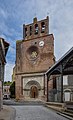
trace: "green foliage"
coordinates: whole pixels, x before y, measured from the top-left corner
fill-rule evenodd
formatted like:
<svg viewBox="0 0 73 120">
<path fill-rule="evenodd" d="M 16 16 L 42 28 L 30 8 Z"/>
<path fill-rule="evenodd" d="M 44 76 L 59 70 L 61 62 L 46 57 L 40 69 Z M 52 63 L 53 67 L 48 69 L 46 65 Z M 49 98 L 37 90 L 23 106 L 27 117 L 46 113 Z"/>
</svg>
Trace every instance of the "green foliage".
<svg viewBox="0 0 73 120">
<path fill-rule="evenodd" d="M 15 98 L 15 80 L 10 86 L 10 96 L 11 98 Z"/>
<path fill-rule="evenodd" d="M 9 85 L 11 85 L 12 82 L 8 81 L 5 81 L 4 84 L 4 86 Z"/>
</svg>

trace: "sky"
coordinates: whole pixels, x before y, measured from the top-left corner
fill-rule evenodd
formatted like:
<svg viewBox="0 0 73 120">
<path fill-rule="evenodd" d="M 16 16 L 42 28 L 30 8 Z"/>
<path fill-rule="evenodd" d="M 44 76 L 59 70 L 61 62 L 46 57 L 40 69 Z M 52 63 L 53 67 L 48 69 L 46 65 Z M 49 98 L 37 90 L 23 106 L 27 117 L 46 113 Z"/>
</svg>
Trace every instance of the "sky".
<svg viewBox="0 0 73 120">
<path fill-rule="evenodd" d="M 54 52 L 56 59 L 57 60 L 61 58 L 72 46 L 73 48 L 73 0 L 0 0 L 0 37 L 3 37 L 10 45 L 6 58 L 7 64 L 6 62 L 5 71 L 5 81 L 10 81 L 12 80 L 12 76 L 13 68 L 15 64 L 16 56 L 16 41 L 18 40 L 22 40 L 23 38 L 23 24 L 29 24 L 33 22 L 33 18 L 36 17 L 39 19 L 37 20 L 41 20 L 46 18 L 46 16 L 49 16 L 49 33 L 54 35 Z"/>
</svg>

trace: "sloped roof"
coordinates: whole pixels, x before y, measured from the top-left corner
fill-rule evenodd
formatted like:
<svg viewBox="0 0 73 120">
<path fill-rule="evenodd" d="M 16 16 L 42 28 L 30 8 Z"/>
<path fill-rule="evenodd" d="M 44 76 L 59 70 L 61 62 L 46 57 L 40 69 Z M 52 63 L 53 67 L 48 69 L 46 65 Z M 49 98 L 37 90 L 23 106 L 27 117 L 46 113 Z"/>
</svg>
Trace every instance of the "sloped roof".
<svg viewBox="0 0 73 120">
<path fill-rule="evenodd" d="M 53 71 L 61 64 L 66 60 L 67 60 L 67 58 L 71 55 L 73 55 L 73 46 L 69 51 L 64 54 L 53 66 L 49 69 L 48 70 L 46 73 L 47 74 L 51 73 Z M 72 65 L 72 67 L 73 67 L 73 66 Z"/>
<path fill-rule="evenodd" d="M 0 38 L 0 44 L 1 56 L 3 56 L 3 61 L 6 62 L 5 57 L 7 53 L 9 47 L 9 43 L 7 42 L 2 38 Z M 5 51 L 5 55 L 4 53 Z"/>
</svg>

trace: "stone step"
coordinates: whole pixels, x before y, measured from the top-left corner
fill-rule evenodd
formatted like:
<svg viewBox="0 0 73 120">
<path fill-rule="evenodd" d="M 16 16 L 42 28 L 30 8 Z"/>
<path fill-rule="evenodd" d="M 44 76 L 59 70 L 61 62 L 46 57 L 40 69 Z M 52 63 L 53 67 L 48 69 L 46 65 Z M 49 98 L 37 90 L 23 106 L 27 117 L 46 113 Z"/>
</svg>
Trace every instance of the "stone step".
<svg viewBox="0 0 73 120">
<path fill-rule="evenodd" d="M 41 101 L 3 101 L 3 104 L 6 105 L 44 105 L 46 104 Z"/>
<path fill-rule="evenodd" d="M 73 110 L 69 109 L 65 110 L 65 112 L 73 114 Z"/>
<path fill-rule="evenodd" d="M 60 112 L 58 112 L 56 113 L 70 120 L 73 120 L 73 116 L 71 116 L 67 114 Z"/>
<path fill-rule="evenodd" d="M 61 111 L 61 113 L 62 113 L 73 118 L 73 113 L 71 113 L 67 111 Z"/>
<path fill-rule="evenodd" d="M 73 120 L 73 110 L 70 110 L 63 108 L 61 104 L 55 103 L 51 104 L 53 103 L 50 103 L 46 104 L 47 107 L 53 110 L 55 110 L 59 115 L 60 113 L 65 115 L 71 117 L 72 120 Z"/>
</svg>

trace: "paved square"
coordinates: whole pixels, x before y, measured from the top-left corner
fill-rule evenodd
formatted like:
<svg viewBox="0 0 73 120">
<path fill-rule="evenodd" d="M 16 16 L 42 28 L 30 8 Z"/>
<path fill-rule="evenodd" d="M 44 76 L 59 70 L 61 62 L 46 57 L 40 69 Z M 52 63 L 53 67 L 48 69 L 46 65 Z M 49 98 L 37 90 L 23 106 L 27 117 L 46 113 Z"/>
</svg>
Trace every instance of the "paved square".
<svg viewBox="0 0 73 120">
<path fill-rule="evenodd" d="M 57 114 L 55 114 L 57 113 L 43 106 L 34 106 L 36 105 L 32 106 L 29 105 L 25 106 L 27 105 L 23 106 L 13 106 L 16 110 L 16 120 L 68 120 L 68 119 L 61 116 Z"/>
</svg>

